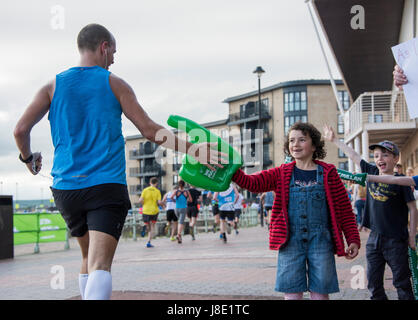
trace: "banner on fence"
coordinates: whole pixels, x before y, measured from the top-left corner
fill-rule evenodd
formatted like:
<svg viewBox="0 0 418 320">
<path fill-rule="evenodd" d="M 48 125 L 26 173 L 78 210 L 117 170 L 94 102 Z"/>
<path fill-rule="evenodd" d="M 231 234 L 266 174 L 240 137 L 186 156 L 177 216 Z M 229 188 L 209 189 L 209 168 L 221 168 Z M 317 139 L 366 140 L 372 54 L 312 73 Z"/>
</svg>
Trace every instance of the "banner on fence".
<svg viewBox="0 0 418 320">
<path fill-rule="evenodd" d="M 60 213 L 30 213 L 28 214 L 14 214 L 13 218 L 14 228 L 14 244 L 16 245 L 34 243 L 42 243 L 51 242 L 66 241 L 67 227 L 65 222 Z"/>
</svg>

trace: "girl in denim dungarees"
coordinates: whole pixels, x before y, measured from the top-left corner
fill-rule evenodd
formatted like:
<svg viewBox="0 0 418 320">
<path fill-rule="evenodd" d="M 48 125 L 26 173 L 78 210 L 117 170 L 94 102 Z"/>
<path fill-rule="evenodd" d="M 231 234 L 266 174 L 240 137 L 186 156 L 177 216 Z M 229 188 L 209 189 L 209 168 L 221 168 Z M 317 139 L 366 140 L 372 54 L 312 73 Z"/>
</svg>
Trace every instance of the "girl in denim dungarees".
<svg viewBox="0 0 418 320">
<path fill-rule="evenodd" d="M 278 251 L 278 264 L 275 291 L 285 292 L 285 299 L 302 299 L 303 292 L 311 291 L 311 299 L 328 299 L 328 294 L 338 292 L 339 289 L 335 261 L 328 206 L 324 186 L 323 168 L 312 161 L 314 152 L 321 152 L 315 156 L 323 159 L 325 155 L 323 148 L 315 147 L 309 133 L 304 134 L 302 130 L 292 130 L 292 126 L 288 136 L 288 152 L 296 161 L 289 188 L 288 219 L 288 243 Z"/>
</svg>

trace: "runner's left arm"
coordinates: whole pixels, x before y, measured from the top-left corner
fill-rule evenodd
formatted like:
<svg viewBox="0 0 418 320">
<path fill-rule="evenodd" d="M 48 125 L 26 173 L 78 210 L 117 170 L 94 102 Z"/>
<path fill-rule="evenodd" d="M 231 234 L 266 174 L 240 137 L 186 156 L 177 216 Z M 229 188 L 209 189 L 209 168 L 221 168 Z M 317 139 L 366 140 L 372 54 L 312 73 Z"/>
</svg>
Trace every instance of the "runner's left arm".
<svg viewBox="0 0 418 320">
<path fill-rule="evenodd" d="M 32 162 L 26 164 L 26 165 L 30 172 L 35 175 L 39 172 L 42 166 L 42 158 L 40 152 L 32 153 L 31 149 L 30 134 L 32 129 L 45 115 L 48 111 L 51 103 L 54 85 L 54 81 L 51 81 L 40 89 L 37 93 L 34 98 L 16 124 L 14 131 L 14 135 L 17 146 L 23 159 L 28 159 L 32 154 L 33 156 Z"/>
</svg>

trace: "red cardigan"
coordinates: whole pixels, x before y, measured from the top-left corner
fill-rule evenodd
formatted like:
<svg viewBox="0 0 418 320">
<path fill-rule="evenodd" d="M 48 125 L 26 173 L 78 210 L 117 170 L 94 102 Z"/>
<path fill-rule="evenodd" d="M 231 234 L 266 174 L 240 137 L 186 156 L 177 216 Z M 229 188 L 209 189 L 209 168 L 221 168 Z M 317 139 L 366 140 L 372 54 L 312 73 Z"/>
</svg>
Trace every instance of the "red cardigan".
<svg viewBox="0 0 418 320">
<path fill-rule="evenodd" d="M 259 172 L 251 175 L 246 175 L 240 168 L 231 179 L 241 187 L 255 193 L 259 193 L 271 191 L 275 191 L 275 197 L 271 215 L 269 245 L 271 250 L 277 250 L 286 244 L 288 237 L 288 217 L 289 187 L 295 162 L 291 162 L 277 167 Z M 355 243 L 360 247 L 360 237 L 357 229 L 356 220 L 348 196 L 347 192 L 340 178 L 334 165 L 315 160 L 313 161 L 324 168 L 324 186 L 328 205 L 330 213 L 330 218 L 332 229 L 332 236 L 334 244 L 334 252 L 339 256 L 345 256 L 345 246 L 342 234 L 343 232 L 348 245 Z"/>
</svg>

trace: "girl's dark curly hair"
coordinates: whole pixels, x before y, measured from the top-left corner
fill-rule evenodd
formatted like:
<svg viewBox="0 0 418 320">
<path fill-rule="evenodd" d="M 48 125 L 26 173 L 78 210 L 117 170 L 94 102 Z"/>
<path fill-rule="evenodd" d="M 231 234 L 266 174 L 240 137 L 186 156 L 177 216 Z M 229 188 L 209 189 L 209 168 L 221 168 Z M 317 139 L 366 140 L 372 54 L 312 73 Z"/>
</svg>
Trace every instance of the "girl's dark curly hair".
<svg viewBox="0 0 418 320">
<path fill-rule="evenodd" d="M 312 140 L 312 144 L 316 149 L 313 154 L 312 159 L 323 159 L 326 157 L 325 142 L 321 138 L 321 133 L 316 127 L 309 123 L 296 122 L 292 125 L 287 134 L 285 140 L 284 147 L 284 151 L 285 155 L 291 157 L 293 161 L 295 159 L 291 155 L 289 148 L 289 135 L 292 130 L 298 130 L 302 132 L 304 136 L 308 135 Z"/>
</svg>

